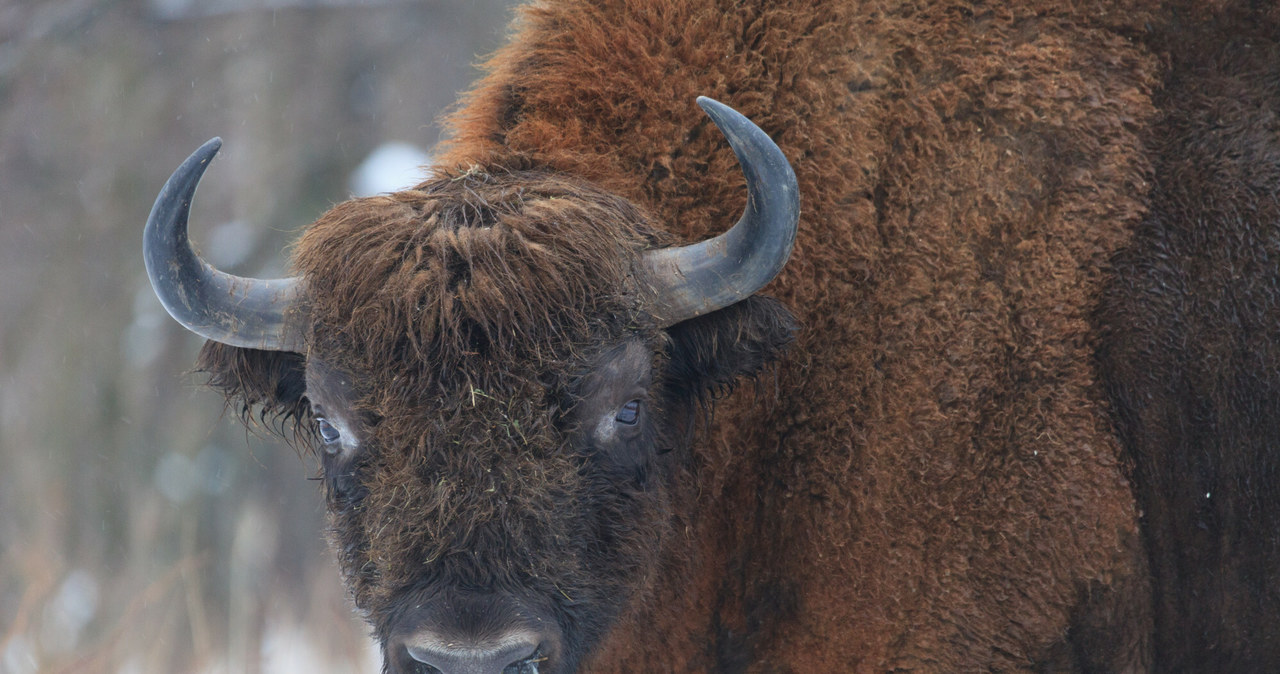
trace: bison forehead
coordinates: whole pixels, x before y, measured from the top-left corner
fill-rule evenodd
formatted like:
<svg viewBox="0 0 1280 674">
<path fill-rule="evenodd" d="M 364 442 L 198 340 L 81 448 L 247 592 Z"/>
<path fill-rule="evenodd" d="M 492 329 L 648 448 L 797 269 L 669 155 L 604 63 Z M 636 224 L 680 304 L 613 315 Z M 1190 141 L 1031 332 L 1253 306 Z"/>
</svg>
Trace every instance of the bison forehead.
<svg viewBox="0 0 1280 674">
<path fill-rule="evenodd" d="M 473 171 L 437 177 L 410 191 L 343 203 L 324 216 L 304 235 L 294 256 L 294 265 L 307 282 L 314 335 L 312 348 L 341 354 L 366 370 L 428 363 L 439 372 L 465 366 L 479 356 L 500 356 L 510 359 L 561 360 L 637 314 L 640 291 L 632 274 L 638 253 L 655 242 L 644 215 L 637 207 L 581 182 L 534 171 Z"/>
</svg>

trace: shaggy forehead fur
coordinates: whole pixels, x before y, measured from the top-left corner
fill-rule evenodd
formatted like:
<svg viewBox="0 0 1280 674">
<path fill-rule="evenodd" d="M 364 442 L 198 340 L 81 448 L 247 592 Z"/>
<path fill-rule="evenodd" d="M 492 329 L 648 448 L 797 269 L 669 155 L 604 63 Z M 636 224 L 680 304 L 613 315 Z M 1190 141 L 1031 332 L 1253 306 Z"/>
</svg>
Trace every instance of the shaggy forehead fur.
<svg viewBox="0 0 1280 674">
<path fill-rule="evenodd" d="M 300 241 L 293 264 L 309 285 L 317 342 L 312 346 L 328 356 L 336 350 L 352 366 L 377 372 L 396 362 L 395 373 L 422 376 L 448 390 L 458 377 L 485 376 L 491 357 L 500 355 L 505 366 L 535 358 L 535 364 L 545 366 L 547 358 L 564 358 L 597 335 L 602 325 L 635 313 L 639 289 L 630 276 L 636 253 L 653 242 L 644 214 L 628 202 L 575 180 L 543 172 L 474 167 L 465 173 L 442 175 L 409 191 L 342 203 L 316 223 Z"/>
<path fill-rule="evenodd" d="M 574 570 L 583 564 L 565 542 L 572 539 L 574 500 L 583 498 L 579 463 L 555 423 L 572 403 L 572 382 L 595 352 L 626 333 L 658 334 L 644 325 L 640 289 L 631 274 L 637 252 L 651 244 L 644 215 L 628 203 L 576 181 L 544 172 L 474 168 L 464 173 L 442 175 L 406 192 L 343 203 L 317 222 L 304 236 L 295 254 L 295 267 L 308 282 L 314 331 L 311 357 L 351 374 L 359 386 L 357 412 L 370 423 L 358 470 L 359 508 L 335 507 L 335 533 L 360 606 L 371 608 L 436 575 L 467 587 L 526 587 L 538 577 L 570 592 Z M 537 553 L 551 545 L 564 553 L 552 556 Z"/>
</svg>

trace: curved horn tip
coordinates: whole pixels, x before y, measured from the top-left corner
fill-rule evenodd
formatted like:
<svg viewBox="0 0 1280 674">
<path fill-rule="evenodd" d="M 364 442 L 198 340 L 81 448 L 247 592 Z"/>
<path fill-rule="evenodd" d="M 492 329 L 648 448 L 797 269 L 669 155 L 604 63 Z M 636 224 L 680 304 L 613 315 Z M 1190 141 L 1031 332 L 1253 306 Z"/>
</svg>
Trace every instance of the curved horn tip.
<svg viewBox="0 0 1280 674">
<path fill-rule="evenodd" d="M 189 330 L 207 339 L 237 347 L 300 352 L 305 346 L 305 320 L 294 306 L 302 292 L 300 279 L 294 278 L 264 280 L 239 277 L 216 270 L 194 252 L 187 237 L 187 224 L 193 197 L 202 176 L 223 143 L 215 136 L 188 157 L 166 182 L 156 200 L 144 230 L 143 249 L 149 279 L 158 298 L 171 316 Z"/>
<path fill-rule="evenodd" d="M 747 184 L 748 200 L 741 218 L 731 229 L 714 238 L 684 246 L 653 250 L 646 253 L 645 259 L 655 291 L 654 314 L 666 326 L 719 309 L 744 299 L 771 281 L 785 265 L 793 248 L 799 216 L 799 197 L 796 176 L 784 154 L 768 135 L 749 119 L 729 106 L 701 95 L 696 101 L 725 137 L 737 158 Z"/>
<path fill-rule="evenodd" d="M 223 146 L 223 137 L 219 136 L 215 136 L 205 141 L 205 145 L 200 146 L 196 151 L 196 155 L 204 156 L 206 152 L 209 153 L 210 160 Z"/>
<path fill-rule="evenodd" d="M 764 162 L 773 174 L 774 187 L 789 193 L 790 201 L 798 210 L 798 195 L 794 171 L 785 155 L 769 135 L 750 119 L 732 107 L 714 99 L 704 96 L 697 96 L 696 103 L 711 119 L 724 136 L 737 156 L 744 171 L 748 173 L 748 178 L 758 162 Z"/>
<path fill-rule="evenodd" d="M 184 168 L 187 163 L 194 162 L 207 165 L 221 149 L 223 144 L 221 137 L 215 136 L 204 143 L 196 150 L 192 153 L 184 163 Z"/>
<path fill-rule="evenodd" d="M 699 107 L 710 116 L 714 118 L 721 116 L 727 116 L 732 115 L 743 116 L 731 107 L 715 99 L 705 96 L 696 96 L 696 102 Z"/>
<path fill-rule="evenodd" d="M 215 136 L 204 143 L 187 157 L 166 182 L 153 208 L 152 218 L 149 219 L 148 224 L 158 215 L 153 210 L 162 206 L 172 206 L 166 198 L 174 192 L 185 193 L 184 201 L 188 200 L 193 196 L 194 192 L 210 163 L 220 150 L 224 141 L 219 137 Z"/>
</svg>

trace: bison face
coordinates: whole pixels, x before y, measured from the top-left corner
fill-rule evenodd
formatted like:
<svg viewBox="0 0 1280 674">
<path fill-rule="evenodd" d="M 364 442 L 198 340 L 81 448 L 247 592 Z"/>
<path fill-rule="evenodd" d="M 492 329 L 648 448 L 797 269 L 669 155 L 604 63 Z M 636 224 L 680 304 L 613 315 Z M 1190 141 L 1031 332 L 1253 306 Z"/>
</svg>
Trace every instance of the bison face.
<svg viewBox="0 0 1280 674">
<path fill-rule="evenodd" d="M 379 390 L 355 400 L 352 377 L 315 356 L 306 364 L 306 393 L 317 422 L 313 443 L 320 448 L 334 540 L 354 596 L 382 641 L 389 671 L 472 671 L 547 672 L 572 671 L 584 650 L 593 644 L 630 595 L 644 591 L 668 534 L 672 487 L 682 461 L 654 409 L 665 407 L 664 394 L 654 384 L 655 365 L 664 359 L 660 344 L 635 334 L 587 358 L 577 376 L 545 371 L 542 379 L 564 383 L 550 387 L 518 377 L 507 383 L 490 377 L 486 390 L 466 383 L 454 396 L 444 391 L 428 404 L 397 399 L 394 393 Z M 505 372 L 507 363 L 488 363 Z"/>
<path fill-rule="evenodd" d="M 475 658 L 487 665 L 478 671 L 569 672 L 632 595 L 644 592 L 669 534 L 669 506 L 684 457 L 670 440 L 679 431 L 663 428 L 664 393 L 654 383 L 655 364 L 665 359 L 652 341 L 636 335 L 594 354 L 577 377 L 548 376 L 568 383 L 559 391 L 519 381 L 510 388 L 491 378 L 489 389 L 469 388 L 448 403 L 407 409 L 380 393 L 365 398 L 382 400 L 379 413 L 348 402 L 351 379 L 314 357 L 307 365 L 307 394 L 317 420 L 334 539 L 355 598 L 381 638 L 391 672 L 450 671 Z M 396 407 L 410 413 L 407 418 L 390 411 Z"/>
<path fill-rule="evenodd" d="M 393 672 L 443 671 L 570 672 L 628 603 L 645 594 L 669 548 L 674 516 L 689 499 L 691 463 L 687 443 L 689 418 L 706 386 L 720 383 L 688 376 L 714 369 L 697 355 L 718 352 L 744 375 L 780 349 L 790 335 L 789 315 L 775 303 L 754 299 L 749 304 L 706 317 L 670 333 L 632 330 L 592 349 L 574 369 L 544 372 L 537 383 L 517 376 L 508 388 L 496 377 L 488 379 L 488 391 L 465 384 L 456 397 L 443 393 L 430 402 L 401 400 L 391 391 L 355 392 L 366 377 L 351 376 L 317 355 L 306 363 L 306 392 L 316 424 L 312 442 L 321 453 L 334 542 L 356 599 L 382 641 L 388 669 Z M 510 365 L 491 361 L 487 366 L 506 372 Z M 464 669 L 464 660 L 487 669 Z M 726 368 L 715 376 L 733 376 Z"/>
<path fill-rule="evenodd" d="M 669 248 L 642 209 L 588 184 L 531 166 L 500 165 L 442 174 L 410 191 L 340 204 L 311 227 L 295 249 L 296 278 L 267 282 L 230 277 L 205 266 L 185 244 L 186 208 L 207 156 L 194 155 L 165 188 L 148 225 L 148 262 L 157 291 L 178 320 L 209 338 L 199 365 L 232 400 L 293 422 L 322 461 L 334 545 L 355 600 L 380 639 L 388 672 L 572 673 L 621 613 L 644 598 L 677 550 L 672 532 L 696 492 L 697 466 L 688 444 L 698 409 L 740 377 L 753 375 L 779 354 L 795 331 L 791 315 L 773 300 L 750 295 L 782 266 L 795 232 L 795 183 L 779 152 L 753 125 L 736 115 L 726 132 L 743 162 L 753 198 L 741 222 L 720 238 L 685 248 Z M 179 222 L 160 244 L 151 244 L 153 221 Z M 781 195 L 769 188 L 785 168 Z M 153 249 L 167 245 L 178 248 L 168 259 Z M 171 284 L 166 286 L 165 273 L 189 274 Z M 208 292 L 208 302 L 182 294 Z M 764 262 L 738 265 L 761 254 Z"/>
</svg>

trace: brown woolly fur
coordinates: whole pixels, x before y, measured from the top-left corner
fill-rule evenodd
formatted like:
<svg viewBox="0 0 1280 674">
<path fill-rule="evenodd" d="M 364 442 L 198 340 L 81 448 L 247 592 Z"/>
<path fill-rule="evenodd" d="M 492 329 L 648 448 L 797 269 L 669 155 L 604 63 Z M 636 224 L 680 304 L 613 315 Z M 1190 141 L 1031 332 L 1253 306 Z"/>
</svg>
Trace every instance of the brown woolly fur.
<svg viewBox="0 0 1280 674">
<path fill-rule="evenodd" d="M 1150 560 L 1158 569 L 1161 626 L 1196 608 L 1172 598 L 1160 553 L 1144 551 L 1129 461 L 1148 476 L 1142 428 L 1125 430 L 1131 453 L 1122 451 L 1097 368 L 1095 313 L 1113 260 L 1152 205 L 1150 148 L 1158 92 L 1181 34 L 1171 26 L 1193 8 L 1135 0 L 916 0 L 541 0 L 520 10 L 511 38 L 454 113 L 433 177 L 410 191 L 344 203 L 321 218 L 297 245 L 293 266 L 306 284 L 313 329 L 302 357 L 209 346 L 200 364 L 230 397 L 271 414 L 324 416 L 322 454 L 335 544 L 356 601 L 381 639 L 389 673 L 414 672 L 413 644 L 537 631 L 540 672 L 1150 672 L 1154 646 L 1183 636 L 1154 636 Z M 701 94 L 733 106 L 774 137 L 798 175 L 803 214 L 792 260 L 762 295 L 666 329 L 653 324 L 637 262 L 646 250 L 716 235 L 735 222 L 747 197 L 734 154 L 693 102 Z M 1168 343 L 1112 352 L 1138 376 Z M 1130 394 L 1117 393 L 1121 424 L 1141 420 Z M 1230 370 L 1241 377 L 1274 367 L 1263 358 Z M 1152 316 L 1149 325 L 1176 323 L 1176 312 Z M 1148 367 L 1152 387 L 1172 370 Z M 1184 546 L 1184 529 L 1158 541 Z M 1217 16 L 1224 1 L 1189 14 Z M 1195 412 L 1175 408 L 1155 424 Z M 1272 196 L 1256 206 L 1274 216 Z"/>
</svg>

